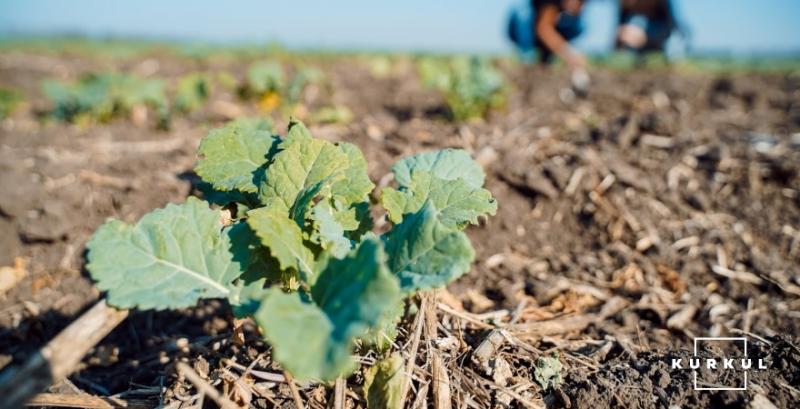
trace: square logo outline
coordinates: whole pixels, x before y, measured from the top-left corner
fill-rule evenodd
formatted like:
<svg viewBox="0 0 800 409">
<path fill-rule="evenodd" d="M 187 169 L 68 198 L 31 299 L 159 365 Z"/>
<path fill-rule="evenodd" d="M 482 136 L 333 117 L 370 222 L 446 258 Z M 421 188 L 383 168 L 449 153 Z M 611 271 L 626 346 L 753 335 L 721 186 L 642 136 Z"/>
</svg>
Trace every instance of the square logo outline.
<svg viewBox="0 0 800 409">
<path fill-rule="evenodd" d="M 748 389 L 748 371 L 744 369 L 744 386 L 740 387 L 698 387 L 697 382 L 697 370 L 693 370 L 693 384 L 694 390 L 703 391 L 744 391 Z M 693 352 L 695 356 L 697 356 L 698 348 L 698 341 L 743 341 L 744 345 L 744 357 L 747 357 L 748 346 L 746 337 L 696 337 L 693 342 Z"/>
</svg>

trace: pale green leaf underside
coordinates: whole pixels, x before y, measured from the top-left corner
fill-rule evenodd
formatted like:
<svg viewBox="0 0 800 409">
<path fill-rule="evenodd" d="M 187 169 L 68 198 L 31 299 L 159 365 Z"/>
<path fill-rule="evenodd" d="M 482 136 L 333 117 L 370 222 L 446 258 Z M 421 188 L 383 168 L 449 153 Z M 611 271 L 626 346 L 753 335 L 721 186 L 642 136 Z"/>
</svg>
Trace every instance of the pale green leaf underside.
<svg viewBox="0 0 800 409">
<path fill-rule="evenodd" d="M 333 217 L 343 228 L 347 233 L 348 238 L 355 241 L 359 241 L 361 237 L 372 229 L 373 225 L 372 216 L 370 210 L 370 204 L 368 201 L 356 203 L 347 207 L 346 206 L 334 201 L 332 205 Z"/>
<path fill-rule="evenodd" d="M 273 162 L 267 170 L 266 180 L 259 188 L 259 198 L 262 203 L 268 206 L 275 204 L 281 205 L 287 210 L 292 208 L 301 192 L 310 188 L 319 183 L 331 184 L 342 178 L 348 165 L 347 156 L 335 145 L 327 141 L 317 139 L 290 137 L 281 144 L 282 151 L 275 155 Z M 293 129 L 304 129 L 305 127 L 297 128 L 303 125 L 298 123 Z"/>
<path fill-rule="evenodd" d="M 446 227 L 455 228 L 462 228 L 468 223 L 476 224 L 479 216 L 487 214 L 495 215 L 497 206 L 496 201 L 488 190 L 471 186 L 462 179 L 449 181 L 433 176 L 428 172 L 420 171 L 414 171 L 409 186 L 396 190 L 389 188 L 384 188 L 381 197 L 382 206 L 387 210 L 390 220 L 396 224 L 402 222 L 404 214 L 414 213 L 418 211 L 426 201 L 430 201 L 437 210 L 439 219 Z"/>
<path fill-rule="evenodd" d="M 320 245 L 332 255 L 338 258 L 344 257 L 351 248 L 350 240 L 346 237 L 344 229 L 340 223 L 335 219 L 330 206 L 327 203 L 323 202 L 313 208 L 312 217 L 316 227 Z"/>
<path fill-rule="evenodd" d="M 232 299 L 229 299 L 234 316 L 238 318 L 245 318 L 253 315 L 260 305 L 260 300 L 269 289 L 265 286 L 266 280 L 264 277 L 257 280 L 248 282 L 242 281 L 238 282 Z"/>
<path fill-rule="evenodd" d="M 345 231 L 350 231 L 357 230 L 361 223 L 361 219 L 368 216 L 368 202 L 367 205 L 367 214 L 365 215 L 363 211 L 359 212 L 360 208 L 356 206 L 352 207 L 337 206 L 335 202 L 333 205 L 328 204 L 331 207 L 335 220 L 342 226 Z"/>
<path fill-rule="evenodd" d="M 232 283 L 242 272 L 242 264 L 234 260 L 230 250 L 230 240 L 227 234 L 223 234 L 219 211 L 210 209 L 205 202 L 191 197 L 182 205 L 171 204 L 147 214 L 136 225 L 129 225 L 117 220 L 111 220 L 100 227 L 88 243 L 88 270 L 100 289 L 108 292 L 107 298 L 110 305 L 121 308 L 162 309 L 194 306 L 200 298 L 218 298 L 230 296 L 233 291 Z"/>
<path fill-rule="evenodd" d="M 265 331 L 265 336 L 273 346 L 276 360 L 299 379 L 313 379 L 330 380 L 352 371 L 356 364 L 351 357 L 354 337 L 361 335 L 370 327 L 376 325 L 381 317 L 401 296 L 396 279 L 386 270 L 383 253 L 379 241 L 373 238 L 365 241 L 341 260 L 332 259 L 312 288 L 313 303 L 304 301 L 299 294 L 286 294 L 274 289 L 269 290 L 255 316 L 256 321 Z"/>
<path fill-rule="evenodd" d="M 402 387 L 405 377 L 405 367 L 403 358 L 399 353 L 395 353 L 380 361 L 365 371 L 365 376 L 364 387 L 368 409 L 401 409 L 402 405 Z"/>
<path fill-rule="evenodd" d="M 407 293 L 409 292 L 443 286 L 467 272 L 474 258 L 474 252 L 467 237 L 463 232 L 446 227 L 438 220 L 436 208 L 429 201 L 416 213 L 406 215 L 402 223 L 396 226 L 384 237 L 389 261 L 389 270 L 399 277 L 402 290 Z"/>
<path fill-rule="evenodd" d="M 278 206 L 255 209 L 249 212 L 247 222 L 259 238 L 262 244 L 270 250 L 271 255 L 277 259 L 282 270 L 291 268 L 308 278 L 313 274 L 314 257 L 311 251 L 304 245 L 302 231 L 295 221 L 289 217 L 288 212 Z"/>
<path fill-rule="evenodd" d="M 270 131 L 246 122 L 234 122 L 220 129 L 212 130 L 202 141 L 198 150 L 199 159 L 195 172 L 205 181 L 212 184 L 216 189 L 224 191 L 236 190 L 248 193 L 257 193 L 257 187 L 254 181 L 254 173 L 268 161 L 268 155 L 280 139 L 273 136 Z"/>
<path fill-rule="evenodd" d="M 417 171 L 426 171 L 441 179 L 450 180 L 462 179 L 469 185 L 478 188 L 483 187 L 485 175 L 480 165 L 471 158 L 468 153 L 462 150 L 450 149 L 444 149 L 420 154 L 402 159 L 391 168 L 400 187 L 409 186 L 412 181 L 412 172 Z"/>
</svg>

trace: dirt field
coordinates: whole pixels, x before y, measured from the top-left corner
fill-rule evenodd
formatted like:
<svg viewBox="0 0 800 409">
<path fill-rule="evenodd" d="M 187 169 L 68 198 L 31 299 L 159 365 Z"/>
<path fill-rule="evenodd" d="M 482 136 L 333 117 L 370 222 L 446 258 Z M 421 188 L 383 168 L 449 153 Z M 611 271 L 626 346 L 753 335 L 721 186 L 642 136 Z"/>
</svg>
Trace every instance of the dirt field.
<svg viewBox="0 0 800 409">
<path fill-rule="evenodd" d="M 513 88 L 507 106 L 484 121 L 459 124 L 448 122 L 440 96 L 422 88 L 409 61 L 401 60 L 391 76 L 376 79 L 359 59 L 346 57 L 314 59 L 326 78 L 325 85 L 306 90 L 304 98 L 309 108 L 335 103 L 350 107 L 355 119 L 347 125 L 311 125 L 315 136 L 356 143 L 366 154 L 372 181 L 385 186 L 389 166 L 402 156 L 442 147 L 466 148 L 487 169 L 487 186 L 499 201 L 498 215 L 468 230 L 478 255 L 472 273 L 425 299 L 439 321 L 427 324 L 408 405 L 433 405 L 432 361 L 442 360 L 455 407 L 687 408 L 714 407 L 797 408 L 800 404 L 800 143 L 800 74 L 719 74 L 670 70 L 594 72 L 592 89 L 584 99 L 566 96 L 567 72 L 503 64 Z M 233 115 L 256 115 L 257 107 L 217 88 L 203 111 L 175 119 L 168 132 L 124 120 L 86 127 L 42 120 L 48 104 L 40 92 L 40 81 L 113 68 L 171 79 L 188 72 L 225 69 L 242 78 L 247 64 L 229 60 L 197 60 L 157 54 L 121 60 L 4 50 L 0 55 L 0 85 L 21 90 L 29 103 L 0 125 L 0 267 L 24 261 L 25 277 L 0 297 L 0 367 L 14 368 L 101 296 L 83 270 L 84 243 L 108 216 L 133 222 L 146 212 L 194 194 L 195 151 L 201 136 Z M 54 389 L 149 402 L 149 406 L 197 407 L 198 392 L 175 371 L 175 362 L 184 359 L 239 401 L 258 407 L 294 407 L 287 385 L 258 378 L 257 371 L 280 373 L 255 328 L 249 324 L 244 348 L 231 343 L 230 309 L 221 302 L 211 302 L 180 312 L 136 312 L 87 356 L 80 371 Z M 750 371 L 748 391 L 695 391 L 691 372 L 669 368 L 672 358 L 692 356 L 693 337 L 748 337 L 748 356 L 764 358 L 769 369 Z M 536 380 L 538 359 L 558 352 L 562 382 L 545 390 Z M 308 407 L 324 408 L 333 397 L 330 385 L 301 385 L 301 394 Z M 347 407 L 364 407 L 360 371 L 348 379 Z M 736 383 L 736 373 L 704 371 L 699 375 L 712 386 Z M 408 316 L 397 346 L 407 354 L 413 336 L 414 316 Z M 708 358 L 739 349 L 717 348 L 700 352 Z M 476 350 L 494 339 L 492 352 L 486 360 Z M 275 126 L 282 134 L 287 118 L 281 118 Z"/>
</svg>

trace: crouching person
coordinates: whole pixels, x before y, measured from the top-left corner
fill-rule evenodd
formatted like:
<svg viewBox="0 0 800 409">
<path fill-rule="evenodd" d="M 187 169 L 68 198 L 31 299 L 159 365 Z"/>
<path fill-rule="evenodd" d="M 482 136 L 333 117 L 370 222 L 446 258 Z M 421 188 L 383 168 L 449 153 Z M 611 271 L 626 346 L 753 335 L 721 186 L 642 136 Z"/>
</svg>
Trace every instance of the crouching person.
<svg viewBox="0 0 800 409">
<path fill-rule="evenodd" d="M 534 35 L 534 44 L 537 50 L 538 59 L 542 63 L 551 63 L 554 55 L 562 59 L 572 69 L 584 69 L 586 65 L 585 56 L 570 45 L 570 41 L 578 37 L 583 31 L 583 22 L 581 16 L 584 0 L 531 0 L 534 17 L 533 31 Z"/>
<path fill-rule="evenodd" d="M 685 36 L 686 34 L 676 17 L 673 5 L 671 0 L 620 0 L 618 26 L 615 45 L 617 49 L 633 51 L 640 55 L 651 52 L 665 54 L 667 41 L 675 31 L 679 31 Z"/>
</svg>

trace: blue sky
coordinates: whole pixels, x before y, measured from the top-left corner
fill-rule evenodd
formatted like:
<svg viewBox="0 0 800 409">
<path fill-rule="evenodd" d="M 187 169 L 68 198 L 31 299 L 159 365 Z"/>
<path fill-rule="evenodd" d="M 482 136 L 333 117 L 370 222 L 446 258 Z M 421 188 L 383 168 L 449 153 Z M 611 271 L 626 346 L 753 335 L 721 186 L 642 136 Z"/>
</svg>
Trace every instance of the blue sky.
<svg viewBox="0 0 800 409">
<path fill-rule="evenodd" d="M 102 0 L 0 0 L 0 33 L 48 34 L 57 33 L 85 34 L 95 36 L 128 36 L 220 42 L 258 42 L 276 40 L 290 47 L 357 48 L 388 50 L 415 50 L 497 52 L 510 50 L 504 35 L 505 20 L 511 5 L 525 0 L 420 0 L 388 1 L 362 0 L 229 1 L 195 0 L 148 0 L 126 1 Z M 676 6 L 693 33 L 693 48 L 700 50 L 725 50 L 738 53 L 767 52 L 800 52 L 800 0 L 676 0 Z M 616 3 L 612 0 L 592 0 L 586 7 L 587 32 L 576 44 L 584 50 L 603 51 L 611 42 Z"/>
</svg>

